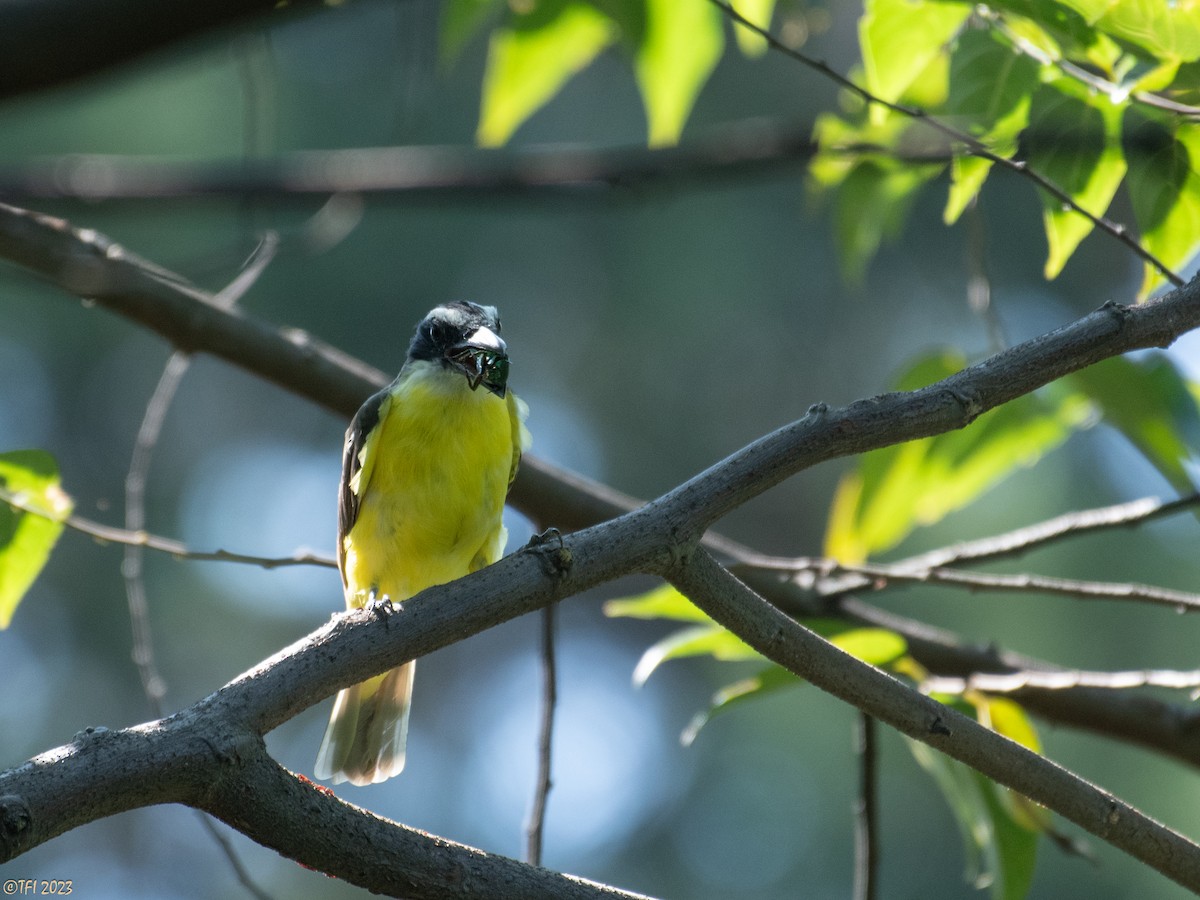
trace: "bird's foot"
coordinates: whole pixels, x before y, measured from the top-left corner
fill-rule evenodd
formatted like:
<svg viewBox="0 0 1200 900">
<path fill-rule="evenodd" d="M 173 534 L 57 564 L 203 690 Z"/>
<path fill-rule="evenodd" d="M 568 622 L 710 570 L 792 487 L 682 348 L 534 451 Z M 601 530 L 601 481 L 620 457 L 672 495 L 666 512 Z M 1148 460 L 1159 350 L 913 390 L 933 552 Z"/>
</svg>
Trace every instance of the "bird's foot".
<svg viewBox="0 0 1200 900">
<path fill-rule="evenodd" d="M 557 528 L 551 527 L 539 533 L 534 534 L 523 548 L 518 552 L 535 554 L 547 575 L 563 577 L 572 566 L 572 553 L 565 545 L 561 532 Z"/>
<path fill-rule="evenodd" d="M 394 602 L 390 596 L 386 594 L 381 595 L 372 589 L 365 604 L 366 609 L 382 620 L 403 609 L 402 604 Z"/>
</svg>

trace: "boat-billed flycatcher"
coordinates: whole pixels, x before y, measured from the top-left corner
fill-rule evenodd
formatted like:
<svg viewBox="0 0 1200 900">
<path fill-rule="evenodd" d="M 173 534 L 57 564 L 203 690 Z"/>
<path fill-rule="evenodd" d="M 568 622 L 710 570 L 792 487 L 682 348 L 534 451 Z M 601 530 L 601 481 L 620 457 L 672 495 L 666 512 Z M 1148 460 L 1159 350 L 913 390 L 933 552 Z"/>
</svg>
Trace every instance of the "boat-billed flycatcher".
<svg viewBox="0 0 1200 900">
<path fill-rule="evenodd" d="M 420 322 L 399 375 L 389 386 L 367 400 L 351 422 L 345 438 L 339 502 L 337 556 L 348 609 L 376 602 L 402 602 L 431 586 L 447 583 L 499 560 L 507 539 L 501 513 L 523 449 L 528 445 L 524 406 L 507 388 L 509 362 L 496 308 L 454 301 L 434 309 Z M 402 771 L 415 665 L 414 661 L 339 692 L 315 765 L 315 777 L 363 785 L 382 781 Z"/>
</svg>

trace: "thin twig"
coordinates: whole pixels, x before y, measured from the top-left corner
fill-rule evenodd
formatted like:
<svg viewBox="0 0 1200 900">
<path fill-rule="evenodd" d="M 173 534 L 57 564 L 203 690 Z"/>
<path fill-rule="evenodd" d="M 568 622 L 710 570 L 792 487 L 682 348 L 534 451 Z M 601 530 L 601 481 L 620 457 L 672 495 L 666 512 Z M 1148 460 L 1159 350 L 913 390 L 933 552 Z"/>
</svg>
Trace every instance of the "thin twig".
<svg viewBox="0 0 1200 900">
<path fill-rule="evenodd" d="M 1175 670 L 1137 670 L 1106 672 L 1078 670 L 1024 670 L 1008 673 L 976 673 L 964 678 L 934 676 L 922 682 L 922 690 L 931 693 L 961 694 L 972 689 L 990 693 L 1012 693 L 1032 688 L 1036 689 L 1058 691 L 1079 688 L 1093 688 L 1107 690 L 1126 690 L 1148 687 L 1195 691 L 1200 688 L 1200 670 L 1181 671 Z"/>
<path fill-rule="evenodd" d="M 190 363 L 190 354 L 175 350 L 169 358 L 147 405 L 139 428 L 125 481 L 125 530 L 130 534 L 145 534 L 145 489 L 154 448 L 157 444 L 166 413 Z M 138 670 L 145 695 L 155 716 L 162 717 L 165 713 L 164 701 L 166 686 L 156 665 L 143 570 L 143 543 L 124 542 L 122 570 L 132 634 L 132 658 Z"/>
<path fill-rule="evenodd" d="M 875 718 L 860 711 L 856 719 L 856 753 L 859 765 L 859 791 L 855 809 L 855 862 L 853 900 L 872 900 L 876 897 L 878 850 L 877 817 L 877 730 Z"/>
<path fill-rule="evenodd" d="M 556 662 L 554 616 L 555 605 L 551 604 L 543 608 L 541 619 L 542 713 L 538 739 L 538 761 L 536 782 L 530 811 L 525 828 L 526 844 L 525 861 L 533 865 L 541 865 L 545 817 L 548 798 L 552 785 L 552 741 L 557 700 L 557 669 Z"/>
<path fill-rule="evenodd" d="M 731 19 L 763 37 L 771 48 L 786 55 L 823 75 L 856 95 L 869 104 L 875 104 L 925 124 L 953 142 L 963 145 L 971 155 L 980 157 L 1029 179 L 1058 202 L 1090 221 L 1092 225 L 1124 244 L 1141 259 L 1156 269 L 1177 288 L 1185 283 L 1183 279 L 1130 235 L 1126 227 L 1086 210 L 1066 191 L 1051 180 L 1032 169 L 1024 162 L 1011 159 L 993 151 L 977 138 L 946 123 L 918 107 L 884 100 L 835 70 L 824 62 L 812 58 L 783 42 L 767 30 L 752 22 L 722 0 L 709 0 Z"/>
<path fill-rule="evenodd" d="M 165 553 L 180 559 L 195 561 L 215 561 L 253 565 L 266 569 L 272 569 L 298 565 L 308 565 L 335 568 L 337 564 L 331 556 L 300 550 L 288 557 L 263 557 L 238 553 L 220 549 L 209 552 L 191 550 L 181 542 L 143 531 L 132 531 L 100 523 L 75 515 L 64 518 L 32 504 L 24 497 L 0 487 L 0 501 L 20 511 L 64 524 L 68 528 L 91 537 L 100 542 L 139 547 Z"/>
<path fill-rule="evenodd" d="M 1072 512 L 994 536 L 949 545 L 899 560 L 886 566 L 888 577 L 895 580 L 910 576 L 929 581 L 928 574 L 966 562 L 991 561 L 1025 554 L 1071 537 L 1078 537 L 1114 528 L 1131 528 L 1168 516 L 1184 512 L 1200 504 L 1200 491 L 1168 501 L 1149 497 L 1110 506 Z M 826 596 L 839 596 L 851 590 L 869 589 L 878 573 L 861 568 L 857 573 L 847 574 L 850 568 L 823 557 L 784 557 L 743 552 L 738 554 L 736 563 L 732 568 L 736 573 L 751 570 L 786 572 Z M 834 573 L 840 572 L 841 581 L 834 580 Z"/>
<path fill-rule="evenodd" d="M 983 320 L 987 331 L 991 352 L 997 353 L 1009 345 L 993 302 L 990 276 L 987 265 L 985 224 L 979 205 L 979 197 L 975 196 L 968 205 L 964 213 L 967 229 L 966 257 L 968 273 L 967 296 L 969 309 Z"/>
<path fill-rule="evenodd" d="M 1008 532 L 978 540 L 954 544 L 905 559 L 893 564 L 898 568 L 915 568 L 946 567 L 969 561 L 993 560 L 1020 555 L 1045 547 L 1062 539 L 1081 536 L 1109 529 L 1136 527 L 1154 520 L 1186 511 L 1200 504 L 1200 491 L 1166 501 L 1152 496 L 1120 504 L 1072 512 Z"/>
<path fill-rule="evenodd" d="M 152 460 L 167 413 L 191 361 L 191 353 L 176 349 L 169 358 L 147 405 L 137 436 L 125 482 L 125 527 L 129 533 L 145 533 L 145 490 Z M 143 544 L 125 543 L 122 568 L 132 635 L 132 658 L 138 670 L 145 695 L 154 715 L 159 718 L 165 715 L 165 682 L 156 665 L 143 565 Z M 267 233 L 236 279 L 214 297 L 214 304 L 225 310 L 231 309 L 264 271 L 279 244 L 275 235 Z M 271 896 L 252 879 L 232 844 L 207 814 L 196 811 L 202 826 L 218 846 L 242 886 L 258 900 L 271 900 Z"/>
<path fill-rule="evenodd" d="M 874 582 L 877 589 L 892 583 L 914 583 L 963 587 L 976 591 L 1001 591 L 1056 594 L 1081 599 L 1101 599 L 1143 602 L 1170 607 L 1180 612 L 1200 611 L 1200 594 L 1136 583 L 1119 583 L 1070 579 L 1026 573 L 1008 574 L 967 571 L 942 567 L 917 568 L 878 564 L 848 565 L 825 559 L 823 566 L 818 561 L 817 568 L 824 577 L 844 575 L 861 576 Z M 827 596 L 836 597 L 841 592 L 833 591 Z M 862 589 L 861 585 L 841 591 Z"/>
</svg>

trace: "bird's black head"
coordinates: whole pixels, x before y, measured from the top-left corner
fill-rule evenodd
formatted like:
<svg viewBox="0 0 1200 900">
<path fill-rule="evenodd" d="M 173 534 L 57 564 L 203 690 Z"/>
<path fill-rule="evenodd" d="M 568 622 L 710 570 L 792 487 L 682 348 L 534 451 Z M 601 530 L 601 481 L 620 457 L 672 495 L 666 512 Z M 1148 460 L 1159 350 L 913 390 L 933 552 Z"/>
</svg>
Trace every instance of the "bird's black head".
<svg viewBox="0 0 1200 900">
<path fill-rule="evenodd" d="M 409 360 L 426 360 L 462 372 L 473 391 L 481 385 L 501 398 L 506 394 L 509 365 L 506 344 L 499 336 L 500 322 L 496 308 L 465 301 L 454 301 L 434 308 L 419 324 L 408 351 Z"/>
</svg>

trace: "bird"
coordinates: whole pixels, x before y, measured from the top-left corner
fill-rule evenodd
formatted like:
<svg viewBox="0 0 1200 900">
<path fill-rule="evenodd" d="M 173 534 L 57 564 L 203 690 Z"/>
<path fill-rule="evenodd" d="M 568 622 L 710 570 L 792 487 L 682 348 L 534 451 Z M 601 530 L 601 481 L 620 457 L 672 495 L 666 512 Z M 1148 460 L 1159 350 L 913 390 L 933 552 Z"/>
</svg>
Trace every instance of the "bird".
<svg viewBox="0 0 1200 900">
<path fill-rule="evenodd" d="M 528 407 L 508 389 L 509 359 L 496 307 L 455 300 L 433 308 L 418 324 L 402 367 L 392 383 L 366 400 L 349 425 L 345 436 L 338 505 L 337 558 L 347 609 L 402 603 L 429 587 L 447 583 L 499 560 L 508 538 L 501 514 L 521 457 L 531 441 L 524 423 Z M 382 782 L 403 770 L 416 660 L 338 692 L 313 770 L 317 779 L 363 785 Z"/>
</svg>

